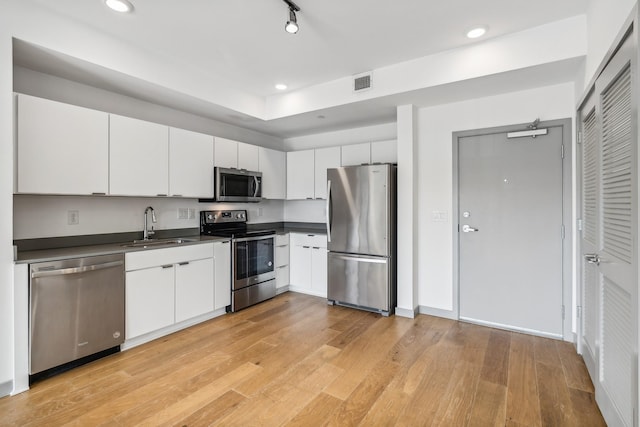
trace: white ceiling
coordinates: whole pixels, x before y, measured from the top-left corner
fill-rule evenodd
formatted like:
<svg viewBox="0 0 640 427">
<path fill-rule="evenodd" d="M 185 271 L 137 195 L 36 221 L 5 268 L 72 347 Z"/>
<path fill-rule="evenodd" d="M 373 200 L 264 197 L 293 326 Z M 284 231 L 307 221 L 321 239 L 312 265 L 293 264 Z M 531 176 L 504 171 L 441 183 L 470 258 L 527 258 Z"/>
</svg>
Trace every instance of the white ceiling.
<svg viewBox="0 0 640 427">
<path fill-rule="evenodd" d="M 585 13 L 588 1 L 584 0 L 461 0 L 449 1 L 415 0 L 376 1 L 368 0 L 295 0 L 302 10 L 297 14 L 300 31 L 295 36 L 284 32 L 284 25 L 288 17 L 288 8 L 282 0 L 131 0 L 135 7 L 133 14 L 122 15 L 109 10 L 101 0 L 21 0 L 65 16 L 173 62 L 186 64 L 204 71 L 212 78 L 249 93 L 263 97 L 275 94 L 274 83 L 286 83 L 291 91 L 474 43 L 465 37 L 466 30 L 477 25 L 489 26 L 488 39 Z M 317 121 L 318 112 L 266 122 L 213 105 L 200 105 L 193 99 L 156 88 L 144 88 L 142 82 L 120 78 L 103 79 L 108 70 L 90 70 L 90 65 L 70 64 L 70 60 L 58 60 L 57 66 L 53 52 L 40 52 L 40 60 L 34 58 L 33 49 L 18 49 L 18 63 L 65 77 L 71 72 L 78 74 L 74 79 L 91 83 L 100 80 L 102 87 L 177 107 L 181 109 L 282 137 L 292 136 L 351 125 L 363 125 L 393 120 L 398 99 L 391 97 L 360 103 L 337 114 L 328 114 L 336 120 Z M 576 69 L 577 64 L 564 63 L 549 71 L 560 82 Z M 91 78 L 91 74 L 101 74 L 101 79 Z M 554 78 L 539 77 L 554 84 Z"/>
</svg>

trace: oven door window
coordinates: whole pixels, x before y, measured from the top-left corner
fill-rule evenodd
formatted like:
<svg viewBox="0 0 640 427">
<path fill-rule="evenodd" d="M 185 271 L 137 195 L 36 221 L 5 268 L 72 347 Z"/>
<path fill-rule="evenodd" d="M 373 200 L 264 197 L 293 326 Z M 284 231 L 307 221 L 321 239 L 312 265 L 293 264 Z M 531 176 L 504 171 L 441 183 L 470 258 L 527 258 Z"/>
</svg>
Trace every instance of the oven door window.
<svg viewBox="0 0 640 427">
<path fill-rule="evenodd" d="M 249 256 L 248 268 L 249 270 L 249 276 L 257 276 L 274 271 L 274 238 L 269 238 L 249 242 L 248 252 Z"/>
<path fill-rule="evenodd" d="M 256 283 L 274 278 L 274 237 L 245 241 L 235 241 L 234 282 L 234 289 L 238 289 Z"/>
</svg>

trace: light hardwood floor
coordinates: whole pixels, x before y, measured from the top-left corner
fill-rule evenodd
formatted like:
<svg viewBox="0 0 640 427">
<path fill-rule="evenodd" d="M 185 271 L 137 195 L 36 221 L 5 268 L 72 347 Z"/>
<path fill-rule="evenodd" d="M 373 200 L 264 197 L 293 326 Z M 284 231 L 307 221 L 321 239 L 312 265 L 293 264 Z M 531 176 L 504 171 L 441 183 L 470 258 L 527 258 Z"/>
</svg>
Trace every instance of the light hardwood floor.
<svg viewBox="0 0 640 427">
<path fill-rule="evenodd" d="M 111 356 L 35 384 L 27 393 L 0 399 L 0 425 L 22 426 L 39 425 L 106 426 L 161 425 L 190 426 L 214 425 L 255 426 L 318 426 L 322 425 L 405 426 L 601 426 L 605 424 L 594 401 L 593 388 L 584 365 L 571 344 L 421 315 L 414 319 L 383 316 L 347 308 L 326 306 L 326 300 L 287 292 L 258 306 L 210 321 L 122 353 Z"/>
</svg>

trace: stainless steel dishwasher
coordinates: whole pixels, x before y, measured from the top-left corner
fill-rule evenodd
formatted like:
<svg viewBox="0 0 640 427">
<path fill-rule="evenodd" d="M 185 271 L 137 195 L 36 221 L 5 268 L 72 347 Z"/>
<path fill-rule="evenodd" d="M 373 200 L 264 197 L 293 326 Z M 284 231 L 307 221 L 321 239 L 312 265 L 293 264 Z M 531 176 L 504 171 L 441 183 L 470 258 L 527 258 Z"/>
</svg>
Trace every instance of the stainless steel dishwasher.
<svg viewBox="0 0 640 427">
<path fill-rule="evenodd" d="M 124 254 L 116 254 L 30 264 L 29 299 L 30 297 L 29 350 L 30 355 L 29 370 L 31 376 L 110 349 L 117 351 L 124 341 L 125 319 Z"/>
</svg>

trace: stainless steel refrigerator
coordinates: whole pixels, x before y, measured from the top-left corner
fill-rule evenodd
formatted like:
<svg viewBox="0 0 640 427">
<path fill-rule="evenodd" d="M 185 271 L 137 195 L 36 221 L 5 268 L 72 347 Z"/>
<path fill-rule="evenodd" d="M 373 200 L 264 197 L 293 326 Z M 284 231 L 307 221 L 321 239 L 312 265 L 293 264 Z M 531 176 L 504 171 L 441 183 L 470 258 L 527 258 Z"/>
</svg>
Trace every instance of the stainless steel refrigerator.
<svg viewBox="0 0 640 427">
<path fill-rule="evenodd" d="M 387 316 L 395 311 L 396 299 L 396 166 L 389 164 L 377 164 L 373 165 L 351 166 L 327 170 L 327 218 L 328 256 L 328 302 L 382 313 Z"/>
</svg>

